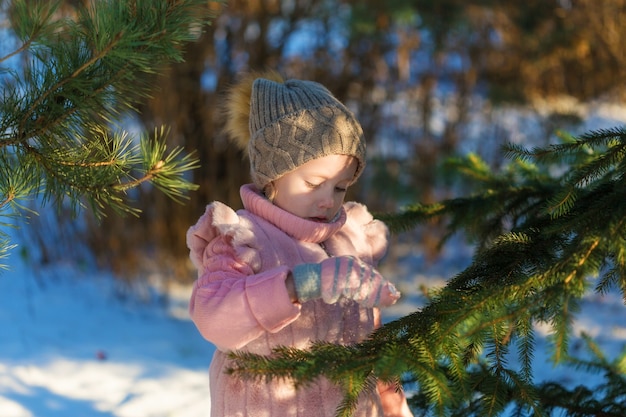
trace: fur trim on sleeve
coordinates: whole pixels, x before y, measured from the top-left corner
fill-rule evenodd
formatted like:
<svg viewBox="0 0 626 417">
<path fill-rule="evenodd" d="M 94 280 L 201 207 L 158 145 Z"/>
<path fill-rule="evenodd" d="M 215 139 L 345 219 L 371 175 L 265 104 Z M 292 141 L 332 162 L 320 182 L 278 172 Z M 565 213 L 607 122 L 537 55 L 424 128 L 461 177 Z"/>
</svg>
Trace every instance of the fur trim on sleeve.
<svg viewBox="0 0 626 417">
<path fill-rule="evenodd" d="M 348 221 L 351 225 L 356 235 L 352 237 L 352 241 L 358 252 L 370 257 L 372 264 L 377 264 L 385 255 L 387 251 L 389 242 L 389 231 L 387 226 L 381 221 L 374 218 L 365 205 L 355 202 L 346 202 L 345 207 Z"/>
<path fill-rule="evenodd" d="M 254 271 L 258 270 L 261 264 L 258 251 L 255 247 L 255 239 L 247 219 L 241 217 L 231 208 L 220 202 L 214 202 L 207 206 L 206 210 L 195 225 L 189 228 L 186 235 L 187 245 L 190 250 L 190 258 L 193 264 L 197 269 L 200 276 L 208 265 L 210 254 L 206 251 L 214 240 L 221 237 L 234 249 L 238 261 L 248 264 Z"/>
</svg>

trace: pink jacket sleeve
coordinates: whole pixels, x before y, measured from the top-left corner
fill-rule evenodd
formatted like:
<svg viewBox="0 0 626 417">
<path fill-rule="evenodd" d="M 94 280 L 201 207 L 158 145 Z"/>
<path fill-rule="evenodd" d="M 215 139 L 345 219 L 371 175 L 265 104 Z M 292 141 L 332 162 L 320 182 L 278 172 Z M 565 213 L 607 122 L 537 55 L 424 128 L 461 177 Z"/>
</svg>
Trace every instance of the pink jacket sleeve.
<svg viewBox="0 0 626 417">
<path fill-rule="evenodd" d="M 347 218 L 345 226 L 332 236 L 334 237 L 328 242 L 330 250 L 334 253 L 344 253 L 346 248 L 351 248 L 350 253 L 356 255 L 362 260 L 376 267 L 386 253 L 388 248 L 389 236 L 389 231 L 386 225 L 381 221 L 374 219 L 372 215 L 363 204 L 352 202 L 346 202 L 344 206 L 347 214 Z"/>
<path fill-rule="evenodd" d="M 399 387 L 394 384 L 387 384 L 381 381 L 378 381 L 377 388 L 381 399 L 381 403 L 383 408 L 385 417 L 413 417 L 413 414 L 410 409 L 403 391 Z"/>
<path fill-rule="evenodd" d="M 385 417 L 414 417 L 414 416 L 408 405 L 407 399 L 401 386 L 393 383 L 386 383 L 378 379 L 377 387 Z M 381 321 L 380 310 L 375 310 L 375 327 L 377 328 L 382 325 Z"/>
<path fill-rule="evenodd" d="M 190 249 L 190 258 L 198 270 L 198 278 L 193 287 L 189 308 L 190 315 L 202 336 L 224 351 L 239 349 L 266 332 L 277 332 L 295 320 L 300 315 L 300 306 L 291 302 L 285 286 L 285 279 L 289 271 L 287 267 L 278 267 L 259 273 L 261 263 L 258 252 L 254 247 L 254 237 L 249 229 L 241 223 L 241 219 L 232 209 L 221 203 L 212 203 L 197 223 L 187 231 L 187 244 Z"/>
</svg>

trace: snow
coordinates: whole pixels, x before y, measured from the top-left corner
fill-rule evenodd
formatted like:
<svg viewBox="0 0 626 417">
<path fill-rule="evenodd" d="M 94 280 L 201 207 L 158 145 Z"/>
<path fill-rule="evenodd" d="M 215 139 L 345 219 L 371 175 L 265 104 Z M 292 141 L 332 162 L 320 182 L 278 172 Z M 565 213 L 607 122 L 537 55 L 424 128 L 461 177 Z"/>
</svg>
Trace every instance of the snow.
<svg viewBox="0 0 626 417">
<path fill-rule="evenodd" d="M 105 417 L 207 416 L 210 405 L 207 370 L 214 348 L 200 336 L 185 313 L 189 287 L 172 288 L 168 307 L 153 298 L 147 299 L 120 290 L 120 284 L 109 275 L 80 270 L 68 265 L 51 267 L 39 276 L 34 274 L 19 260 L 11 262 L 10 271 L 0 274 L 0 417 Z"/>
<path fill-rule="evenodd" d="M 9 269 L 0 276 L 0 417 L 208 417 L 210 406 L 208 368 L 214 348 L 199 335 L 186 313 L 190 287 L 173 285 L 169 293 L 169 302 L 163 303 L 159 294 L 133 293 L 123 289 L 120 283 L 108 274 L 84 270 L 72 265 L 53 265 L 36 274 L 14 250 Z M 397 281 L 405 296 L 397 305 L 386 311 L 387 319 L 414 311 L 424 301 L 416 289 L 422 286 L 441 285 L 469 259 L 470 252 L 458 245 L 447 247 L 439 261 L 432 264 L 423 259 L 419 246 L 398 244 L 393 261 L 388 259 L 381 269 Z M 602 297 L 592 293 L 584 301 L 583 314 L 575 324 L 576 332 L 586 331 L 600 342 L 610 359 L 615 357 L 626 345 L 626 324 L 623 320 L 624 306 L 618 293 Z M 545 342 L 539 339 L 535 375 L 538 380 L 549 378 L 572 383 L 593 383 L 593 378 L 571 369 L 546 365 Z"/>
</svg>

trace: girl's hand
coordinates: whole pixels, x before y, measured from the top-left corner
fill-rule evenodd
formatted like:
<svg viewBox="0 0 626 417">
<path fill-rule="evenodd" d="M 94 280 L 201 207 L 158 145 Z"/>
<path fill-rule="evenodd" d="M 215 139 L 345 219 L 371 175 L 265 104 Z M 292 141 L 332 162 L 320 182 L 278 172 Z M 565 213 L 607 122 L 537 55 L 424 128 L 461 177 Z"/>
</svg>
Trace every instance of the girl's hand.
<svg viewBox="0 0 626 417">
<path fill-rule="evenodd" d="M 303 302 L 312 299 L 321 297 L 325 302 L 331 304 L 336 303 L 341 296 L 354 300 L 364 307 L 385 307 L 393 304 L 399 299 L 400 294 L 390 282 L 384 279 L 376 269 L 368 264 L 352 256 L 331 257 L 317 264 L 301 264 L 293 268 L 293 275 L 296 292 L 299 300 Z"/>
</svg>

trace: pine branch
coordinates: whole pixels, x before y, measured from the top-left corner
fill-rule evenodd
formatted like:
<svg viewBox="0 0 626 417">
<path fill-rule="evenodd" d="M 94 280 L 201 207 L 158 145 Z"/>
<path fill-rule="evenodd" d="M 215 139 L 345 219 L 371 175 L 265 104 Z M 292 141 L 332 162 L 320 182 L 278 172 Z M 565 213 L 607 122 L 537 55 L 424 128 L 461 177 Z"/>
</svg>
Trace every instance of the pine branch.
<svg viewBox="0 0 626 417">
<path fill-rule="evenodd" d="M 146 135 L 137 140 L 119 129 L 121 119 L 157 88 L 152 78 L 169 64 L 183 60 L 184 46 L 195 39 L 215 15 L 207 0 L 138 0 L 131 2 L 120 0 L 91 1 L 89 7 L 79 8 L 75 20 L 58 16 L 59 1 L 37 0 L 15 0 L 8 7 L 13 38 L 21 42 L 15 50 L 0 58 L 2 87 L 0 105 L 0 158 L 4 164 L 2 173 L 4 186 L 0 200 L 12 201 L 11 209 L 20 209 L 19 200 L 41 195 L 43 204 L 69 205 L 75 213 L 87 206 L 100 216 L 108 206 L 120 213 L 139 213 L 130 205 L 132 189 L 150 183 L 175 200 L 182 201 L 195 186 L 186 180 L 185 173 L 198 167 L 197 160 L 179 148 L 166 151 L 166 130 L 156 131 L 150 140 Z M 17 56 L 21 58 L 19 66 L 13 64 Z M 18 194 L 15 183 L 22 184 Z"/>
</svg>

